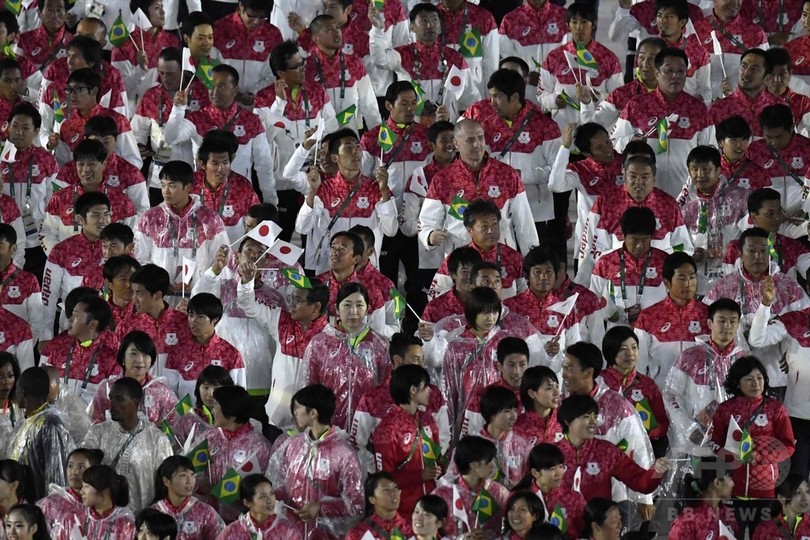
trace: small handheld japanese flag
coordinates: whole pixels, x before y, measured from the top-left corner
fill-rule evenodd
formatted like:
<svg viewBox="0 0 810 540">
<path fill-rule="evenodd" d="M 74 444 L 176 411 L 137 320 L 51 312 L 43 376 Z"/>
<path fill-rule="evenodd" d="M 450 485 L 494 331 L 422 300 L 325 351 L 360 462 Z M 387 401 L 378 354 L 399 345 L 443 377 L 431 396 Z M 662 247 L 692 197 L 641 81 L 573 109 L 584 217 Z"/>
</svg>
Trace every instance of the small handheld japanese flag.
<svg viewBox="0 0 810 540">
<path fill-rule="evenodd" d="M 323 115 L 320 115 L 318 121 L 317 128 L 313 135 L 309 138 L 311 139 L 313 138 L 319 143 L 321 142 L 326 128 L 326 124 Z"/>
<path fill-rule="evenodd" d="M 718 55 L 722 72 L 723 72 L 723 78 L 727 77 L 725 68 L 724 63 L 724 56 L 722 47 L 718 38 L 715 30 L 711 31 L 711 36 L 713 47 L 713 54 Z"/>
<path fill-rule="evenodd" d="M 70 532 L 70 540 L 86 540 L 86 537 L 82 534 L 79 521 L 77 516 L 74 516 L 75 521 L 72 526 Z"/>
<path fill-rule="evenodd" d="M 470 530 L 470 526 L 468 520 L 467 513 L 462 502 L 458 488 L 455 484 L 453 487 L 453 517 L 458 519 L 466 525 L 468 530 Z"/>
<path fill-rule="evenodd" d="M 294 266 L 298 261 L 304 250 L 292 244 L 279 239 L 277 239 L 271 246 L 268 251 L 268 253 L 274 256 L 274 257 L 288 266 Z"/>
<path fill-rule="evenodd" d="M 146 31 L 150 30 L 153 26 L 147 15 L 143 12 L 141 8 L 138 8 L 134 14 L 135 22 L 142 30 Z"/>
<path fill-rule="evenodd" d="M 188 71 L 194 73 L 195 69 L 191 62 L 191 55 L 190 51 L 188 47 L 184 47 L 182 54 L 182 71 Z"/>
<path fill-rule="evenodd" d="M 3 148 L 2 152 L 2 156 L 1 161 L 8 163 L 14 163 L 15 161 L 17 149 L 10 140 L 7 140 Z"/>
<path fill-rule="evenodd" d="M 192 259 L 184 257 L 183 260 L 182 279 L 184 284 L 188 285 L 196 269 L 196 262 Z"/>
<path fill-rule="evenodd" d="M 574 307 L 580 293 L 574 293 L 565 300 L 561 302 L 558 302 L 548 307 L 547 309 L 564 315 L 568 315 Z"/>
<path fill-rule="evenodd" d="M 281 232 L 281 227 L 272 221 L 270 220 L 264 220 L 249 232 L 247 236 L 269 247 L 273 245 L 277 237 Z"/>
<path fill-rule="evenodd" d="M 731 530 L 719 519 L 719 528 L 718 526 L 719 534 L 719 540 L 736 540 L 736 538 Z"/>
<path fill-rule="evenodd" d="M 257 473 L 262 474 L 263 472 L 257 454 L 253 453 L 250 457 L 237 468 L 235 469 L 238 474 L 243 478 L 251 474 L 255 474 Z"/>
<path fill-rule="evenodd" d="M 465 89 L 465 78 L 464 74 L 457 66 L 453 65 L 450 70 L 445 81 L 445 88 L 452 93 L 457 101 L 461 99 Z"/>
</svg>

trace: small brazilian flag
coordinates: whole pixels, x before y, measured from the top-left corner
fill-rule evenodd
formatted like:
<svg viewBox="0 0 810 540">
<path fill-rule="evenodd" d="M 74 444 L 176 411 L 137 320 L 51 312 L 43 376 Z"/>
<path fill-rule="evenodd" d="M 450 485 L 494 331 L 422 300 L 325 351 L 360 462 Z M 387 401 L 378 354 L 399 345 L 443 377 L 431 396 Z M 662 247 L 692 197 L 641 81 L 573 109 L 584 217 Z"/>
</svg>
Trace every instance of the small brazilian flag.
<svg viewBox="0 0 810 540">
<path fill-rule="evenodd" d="M 399 319 L 401 315 L 405 310 L 406 302 L 404 298 L 400 292 L 395 288 L 393 287 L 389 290 L 391 299 L 394 301 L 394 313 L 396 318 Z"/>
<path fill-rule="evenodd" d="M 574 109 L 578 111 L 581 109 L 580 103 L 571 97 L 563 90 L 560 94 L 565 103 Z"/>
<path fill-rule="evenodd" d="M 165 418 L 161 423 L 160 426 L 161 431 L 168 437 L 172 445 L 176 444 L 176 436 L 171 426 Z"/>
<path fill-rule="evenodd" d="M 621 451 L 626 453 L 628 447 L 628 443 L 625 439 L 621 439 L 616 445 Z"/>
<path fill-rule="evenodd" d="M 312 289 L 312 285 L 310 281 L 306 276 L 299 273 L 296 269 L 290 268 L 285 268 L 281 270 L 281 271 L 284 276 L 291 282 L 291 284 L 297 288 L 304 289 Z"/>
<path fill-rule="evenodd" d="M 449 215 L 454 218 L 463 222 L 464 214 L 469 203 L 461 197 L 459 195 L 455 195 L 451 203 L 449 211 Z"/>
<path fill-rule="evenodd" d="M 422 457 L 423 461 L 426 466 L 431 466 L 438 462 L 441 458 L 441 448 L 433 439 L 429 437 L 423 429 L 420 432 Z"/>
<path fill-rule="evenodd" d="M 682 252 L 684 251 L 684 247 L 682 243 L 680 244 L 672 246 L 673 252 Z"/>
<path fill-rule="evenodd" d="M 2 49 L 2 53 L 4 57 L 15 59 L 16 57 L 16 53 L 15 53 L 13 48 L 13 44 L 9 42 L 7 42 L 3 45 Z"/>
<path fill-rule="evenodd" d="M 221 480 L 212 487 L 211 493 L 218 499 L 224 503 L 229 504 L 237 501 L 239 497 L 239 489 L 241 478 L 237 472 L 233 468 L 229 468 Z"/>
<path fill-rule="evenodd" d="M 109 41 L 114 47 L 119 48 L 123 46 L 129 38 L 130 34 L 122 18 L 120 10 L 118 15 L 109 31 Z"/>
<path fill-rule="evenodd" d="M 64 122 L 65 118 L 64 104 L 60 100 L 58 97 L 55 97 L 53 101 L 53 106 L 54 122 Z"/>
<path fill-rule="evenodd" d="M 197 446 L 192 449 L 186 457 L 191 460 L 194 468 L 194 472 L 201 472 L 207 469 L 210 459 L 210 454 L 207 439 L 203 439 Z"/>
<path fill-rule="evenodd" d="M 705 201 L 701 201 L 700 204 L 697 232 L 702 234 L 707 232 L 708 226 L 708 203 Z"/>
<path fill-rule="evenodd" d="M 387 153 L 392 149 L 397 138 L 396 134 L 386 125 L 384 124 L 380 126 L 378 138 L 378 143 L 379 147 Z"/>
<path fill-rule="evenodd" d="M 6 9 L 11 12 L 16 16 L 19 16 L 22 10 L 22 0 L 4 0 L 4 5 Z"/>
<path fill-rule="evenodd" d="M 175 411 L 181 416 L 183 416 L 187 414 L 193 410 L 193 404 L 191 396 L 187 393 L 186 396 L 179 401 L 175 407 Z"/>
<path fill-rule="evenodd" d="M 348 124 L 355 115 L 356 113 L 356 105 L 352 105 L 335 116 L 340 126 L 344 126 Z"/>
<path fill-rule="evenodd" d="M 599 65 L 593 56 L 582 43 L 576 42 L 576 51 L 577 63 L 584 68 L 593 69 L 598 71 Z"/>
<path fill-rule="evenodd" d="M 768 237 L 767 243 L 769 252 L 769 256 L 778 263 L 781 263 L 781 259 L 779 253 L 776 248 L 776 244 L 775 233 L 770 233 Z"/>
<path fill-rule="evenodd" d="M 472 28 L 464 33 L 460 41 L 460 51 L 463 57 L 468 58 L 483 57 L 483 52 L 481 42 L 480 32 L 477 28 Z"/>
<path fill-rule="evenodd" d="M 212 69 L 220 63 L 207 57 L 204 58 L 200 59 L 195 74 L 203 83 L 209 91 L 212 90 L 214 85 Z"/>
<path fill-rule="evenodd" d="M 754 446 L 754 441 L 747 428 L 743 428 L 740 445 L 740 458 L 743 463 L 747 463 L 753 458 Z"/>
<path fill-rule="evenodd" d="M 656 125 L 657 134 L 658 142 L 657 149 L 657 153 L 660 154 L 667 152 L 668 147 L 669 124 L 666 117 L 659 120 Z"/>
<path fill-rule="evenodd" d="M 411 83 L 416 94 L 417 100 L 417 104 L 415 109 L 414 114 L 418 116 L 422 114 L 424 109 L 425 101 L 424 97 L 425 93 L 423 89 L 419 83 L 412 81 Z"/>
<path fill-rule="evenodd" d="M 635 408 L 642 420 L 646 431 L 649 432 L 658 427 L 658 423 L 651 406 L 646 398 L 644 398 L 634 404 Z"/>
<path fill-rule="evenodd" d="M 558 528 L 561 533 L 567 533 L 568 529 L 566 517 L 564 512 L 561 506 L 558 503 L 554 508 L 549 518 L 548 523 Z"/>
<path fill-rule="evenodd" d="M 389 537 L 389 540 L 406 540 L 406 538 L 403 534 L 399 529 L 395 527 L 393 531 L 391 533 Z"/>
<path fill-rule="evenodd" d="M 478 495 L 473 501 L 471 509 L 477 514 L 479 521 L 484 522 L 496 515 L 498 510 L 498 507 L 490 493 L 483 487 Z"/>
<path fill-rule="evenodd" d="M 382 11 L 384 7 L 385 3 L 385 0 L 374 0 L 374 6 L 378 11 Z"/>
</svg>

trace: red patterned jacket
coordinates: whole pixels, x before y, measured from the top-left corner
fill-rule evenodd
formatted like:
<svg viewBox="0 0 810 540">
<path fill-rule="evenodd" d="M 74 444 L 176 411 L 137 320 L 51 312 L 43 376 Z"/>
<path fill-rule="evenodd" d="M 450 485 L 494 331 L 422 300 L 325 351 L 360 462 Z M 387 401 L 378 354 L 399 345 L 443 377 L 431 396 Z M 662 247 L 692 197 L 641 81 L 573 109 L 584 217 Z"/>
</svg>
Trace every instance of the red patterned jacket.
<svg viewBox="0 0 810 540">
<path fill-rule="evenodd" d="M 656 440 L 666 436 L 669 429 L 669 422 L 666 412 L 661 392 L 652 379 L 633 370 L 625 377 L 611 366 L 600 373 L 607 386 L 611 389 L 621 394 L 635 407 L 643 400 L 647 401 L 651 408 L 658 427 L 650 429 L 645 428 L 651 440 Z M 645 417 L 640 413 L 643 422 Z"/>
<path fill-rule="evenodd" d="M 740 530 L 732 507 L 720 504 L 718 510 L 701 501 L 697 507 L 687 507 L 682 512 L 672 523 L 669 533 L 672 537 L 684 540 L 702 540 L 709 535 L 713 538 L 721 538 L 719 527 L 720 520 L 736 536 Z"/>
<path fill-rule="evenodd" d="M 21 34 L 18 41 L 18 46 L 22 53 L 22 55 L 30 60 L 40 69 L 45 68 L 53 62 L 66 57 L 66 48 L 68 43 L 72 40 L 73 36 L 64 25 L 52 38 L 44 27 L 40 26 L 39 28 Z"/>
<path fill-rule="evenodd" d="M 43 349 L 41 362 L 54 367 L 59 373 L 60 379 L 68 378 L 68 385 L 75 394 L 80 397 L 89 405 L 100 383 L 109 377 L 119 373 L 121 369 L 116 360 L 117 351 L 112 341 L 112 335 L 107 332 L 103 333 L 87 347 L 82 346 L 75 338 L 64 332 L 53 338 Z"/>
<path fill-rule="evenodd" d="M 227 370 L 236 385 L 245 387 L 245 366 L 240 353 L 235 347 L 215 334 L 204 345 L 200 345 L 189 332 L 182 336 L 178 336 L 178 343 L 168 349 L 164 373 L 166 383 L 178 396 L 193 395 L 197 379 L 201 371 L 210 365 L 218 365 Z"/>
<path fill-rule="evenodd" d="M 499 53 L 501 57 L 517 56 L 521 58 L 528 64 L 531 71 L 539 71 L 543 61 L 551 51 L 560 45 L 564 37 L 568 32 L 567 13 L 565 9 L 556 4 L 546 1 L 538 10 L 527 2 L 505 15 L 500 25 L 499 32 Z"/>
<path fill-rule="evenodd" d="M 500 243 L 495 247 L 486 251 L 483 250 L 472 241 L 467 247 L 471 247 L 480 253 L 482 260 L 497 264 L 500 268 L 503 288 L 502 299 L 512 296 L 526 289 L 526 281 L 523 270 L 523 256 L 519 252 L 505 244 Z M 452 288 L 453 282 L 448 269 L 448 256 L 442 263 L 434 276 L 429 295 L 435 298 Z"/>
<path fill-rule="evenodd" d="M 231 171 L 227 179 L 216 190 L 212 190 L 205 182 L 205 171 L 201 168 L 196 171 L 192 188 L 192 192 L 199 194 L 202 204 L 214 210 L 222 219 L 229 237 L 230 241 L 234 242 L 244 236 L 244 220 L 251 206 L 259 204 L 259 199 L 250 181 L 238 173 Z"/>
<path fill-rule="evenodd" d="M 805 199 L 806 170 L 810 164 L 810 139 L 795 132 L 786 147 L 776 152 L 778 159 L 762 139 L 754 142 L 749 146 L 748 153 L 749 158 L 766 170 L 770 184 L 766 187 L 771 187 L 780 193 L 782 206 L 789 213 L 797 211 L 802 205 Z"/>
<path fill-rule="evenodd" d="M 253 30 L 248 30 L 237 11 L 217 21 L 216 28 L 215 45 L 222 55 L 222 62 L 235 68 L 239 74 L 239 90 L 254 93 L 271 84 L 275 78 L 272 74 L 269 63 L 270 52 L 284 40 L 278 28 L 268 22 L 263 21 Z"/>
<path fill-rule="evenodd" d="M 738 88 L 731 94 L 713 103 L 710 108 L 711 122 L 715 124 L 719 123 L 728 118 L 735 115 L 739 115 L 745 119 L 751 129 L 752 133 L 755 137 L 762 137 L 762 131 L 759 121 L 759 116 L 763 109 L 771 105 L 780 104 L 780 99 L 763 88 L 753 99 L 746 94 Z"/>
</svg>

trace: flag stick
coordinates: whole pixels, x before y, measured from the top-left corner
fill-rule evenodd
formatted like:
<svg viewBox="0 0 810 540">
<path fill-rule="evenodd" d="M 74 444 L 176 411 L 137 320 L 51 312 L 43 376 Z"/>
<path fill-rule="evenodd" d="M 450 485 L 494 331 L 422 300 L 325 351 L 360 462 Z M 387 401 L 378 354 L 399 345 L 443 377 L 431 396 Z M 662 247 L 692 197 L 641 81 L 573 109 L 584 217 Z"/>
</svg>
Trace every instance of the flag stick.
<svg viewBox="0 0 810 540">
<path fill-rule="evenodd" d="M 268 247 L 267 250 L 264 251 L 256 261 L 255 265 L 256 264 L 258 264 L 261 259 L 270 251 L 271 247 Z"/>
<path fill-rule="evenodd" d="M 320 139 L 316 144 L 315 148 L 315 152 L 313 164 L 313 167 L 317 169 L 318 156 L 320 149 L 321 143 Z"/>
<path fill-rule="evenodd" d="M 419 321 L 420 322 L 427 322 L 422 319 L 421 318 L 410 304 L 406 302 L 406 305 L 417 318 Z"/>
<path fill-rule="evenodd" d="M 181 299 L 185 297 L 184 293 L 185 283 L 184 276 L 181 275 Z"/>
<path fill-rule="evenodd" d="M 139 51 L 139 53 L 141 49 L 139 49 L 137 44 L 132 35 L 133 34 L 128 34 L 129 37 L 132 42 L 134 47 L 135 47 L 136 51 Z"/>
<path fill-rule="evenodd" d="M 651 137 L 653 133 L 657 131 L 658 127 L 658 122 L 660 122 L 660 120 L 658 120 L 654 126 L 645 134 L 645 138 L 647 138 Z"/>
<path fill-rule="evenodd" d="M 140 40 L 141 42 L 141 51 L 144 51 L 145 53 L 144 39 L 143 35 L 146 30 L 142 29 L 141 30 Z"/>
<path fill-rule="evenodd" d="M 380 151 L 380 155 L 381 167 L 384 163 L 384 150 L 381 146 Z"/>
<path fill-rule="evenodd" d="M 229 245 L 229 248 L 234 248 L 232 247 L 238 244 L 245 238 L 248 236 L 248 233 L 246 233 Z"/>
<path fill-rule="evenodd" d="M 183 88 L 183 82 L 185 70 L 184 71 L 184 66 L 181 65 L 181 76 L 179 86 L 178 88 L 181 89 Z M 192 76 L 193 78 L 193 73 Z"/>
<path fill-rule="evenodd" d="M 564 327 L 564 324 L 567 318 L 568 314 L 570 314 L 570 310 L 569 313 L 566 313 L 561 323 L 560 322 L 560 326 L 555 334 L 554 339 L 558 338 L 561 332 Z M 571 311 L 573 311 L 573 307 L 572 309 Z"/>
</svg>

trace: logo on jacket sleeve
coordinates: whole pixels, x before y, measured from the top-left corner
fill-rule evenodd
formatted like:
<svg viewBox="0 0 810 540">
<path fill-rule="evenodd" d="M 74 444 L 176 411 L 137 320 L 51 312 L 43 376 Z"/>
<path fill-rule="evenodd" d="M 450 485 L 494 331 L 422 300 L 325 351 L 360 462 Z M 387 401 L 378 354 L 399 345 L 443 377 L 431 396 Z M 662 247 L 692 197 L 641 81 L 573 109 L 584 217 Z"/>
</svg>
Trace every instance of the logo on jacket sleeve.
<svg viewBox="0 0 810 540">
<path fill-rule="evenodd" d="M 531 27 L 527 26 L 528 27 L 525 27 L 521 33 L 522 38 L 523 37 L 526 37 L 531 31 Z"/>
<path fill-rule="evenodd" d="M 225 46 L 226 49 L 230 49 L 234 47 L 237 41 L 232 39 L 227 42 Z"/>
</svg>

